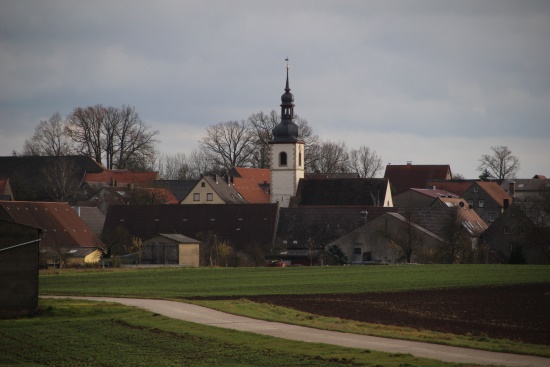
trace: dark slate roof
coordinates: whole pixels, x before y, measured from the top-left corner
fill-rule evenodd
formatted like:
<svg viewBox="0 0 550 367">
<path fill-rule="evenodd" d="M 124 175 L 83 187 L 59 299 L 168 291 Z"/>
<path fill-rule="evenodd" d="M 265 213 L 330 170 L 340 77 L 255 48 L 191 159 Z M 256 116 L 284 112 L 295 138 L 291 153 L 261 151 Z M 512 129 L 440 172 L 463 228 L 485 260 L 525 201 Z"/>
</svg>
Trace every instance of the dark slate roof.
<svg viewBox="0 0 550 367">
<path fill-rule="evenodd" d="M 427 182 L 429 180 L 443 180 L 450 179 L 451 170 L 449 165 L 418 165 L 408 164 L 406 165 L 387 165 L 385 171 L 384 178 L 389 179 L 393 190 L 393 194 L 397 194 L 411 188 L 426 188 Z"/>
<path fill-rule="evenodd" d="M 199 243 L 200 241 L 183 235 L 181 234 L 173 234 L 159 233 L 160 236 L 185 244 L 192 243 Z"/>
<path fill-rule="evenodd" d="M 445 190 L 449 192 L 453 193 L 461 197 L 471 186 L 475 182 L 479 180 L 442 180 L 428 180 L 426 186 L 428 188 Z"/>
<path fill-rule="evenodd" d="M 418 208 L 411 211 L 407 209 L 399 209 L 398 212 L 406 218 L 410 218 L 411 222 L 414 222 L 440 237 L 446 238 L 446 227 L 456 213 L 458 217 L 462 222 L 463 226 L 471 236 L 476 237 L 480 236 L 487 228 L 486 224 L 477 214 L 474 210 L 465 206 L 454 206 Z"/>
<path fill-rule="evenodd" d="M 343 178 L 339 179 L 333 178 L 325 179 L 301 179 L 299 183 L 296 196 L 297 205 L 345 206 L 354 205 L 375 206 L 377 202 L 384 202 L 388 183 L 387 179 L 373 178 Z"/>
<path fill-rule="evenodd" d="M 306 207 L 302 207 L 292 208 L 280 208 L 279 221 L 277 232 L 277 239 L 280 241 L 287 241 L 286 247 L 296 247 L 301 248 L 305 247 L 307 239 L 311 238 L 317 246 L 325 245 L 338 238 L 352 231 L 365 223 L 361 219 L 361 211 L 367 211 L 367 221 L 371 221 L 383 214 L 387 212 L 396 211 L 396 208 L 363 206 L 329 207 L 312 206 Z"/>
<path fill-rule="evenodd" d="M 67 161 L 74 165 L 75 171 L 73 178 L 79 185 L 86 172 L 102 172 L 105 168 L 87 156 L 67 156 L 61 157 L 39 156 L 9 156 L 7 157 L 0 157 L 0 177 L 6 177 L 10 179 L 10 183 L 14 196 L 20 200 L 34 200 L 45 201 L 53 199 L 40 184 L 42 182 L 38 178 L 43 174 L 43 170 L 55 162 L 63 161 Z"/>
<path fill-rule="evenodd" d="M 216 176 L 212 177 L 208 176 L 204 176 L 204 178 L 213 189 L 222 199 L 226 204 L 246 204 L 247 202 L 232 184 L 230 184 L 221 176 Z"/>
<path fill-rule="evenodd" d="M 200 181 L 196 179 L 191 180 L 156 180 L 151 183 L 152 187 L 164 188 L 170 191 L 176 198 L 179 201 L 183 200 L 196 185 Z"/>
<path fill-rule="evenodd" d="M 190 204 L 188 205 L 151 205 L 111 206 L 107 215 L 104 230 L 104 234 L 119 227 L 126 228 L 131 236 L 135 236 L 144 239 L 149 239 L 161 233 L 178 233 L 190 237 L 200 239 L 200 233 L 214 232 L 233 247 L 238 250 L 257 245 L 263 246 L 272 244 L 274 238 L 278 208 L 277 204 L 251 204 L 247 205 L 231 204 L 210 204 L 206 205 Z"/>
<path fill-rule="evenodd" d="M 43 229 L 43 238 L 41 242 L 41 246 L 48 247 L 72 248 L 81 247 L 101 247 L 103 244 L 97 236 L 67 203 L 39 202 L 9 201 L 0 201 L 0 217 L 8 220 Z"/>
<path fill-rule="evenodd" d="M 84 206 L 80 206 L 76 207 L 72 207 L 77 214 L 90 228 L 94 233 L 100 237 L 102 232 L 105 220 L 105 215 L 100 211 L 98 207 Z"/>
<path fill-rule="evenodd" d="M 550 190 L 550 180 L 546 179 L 538 178 L 536 179 L 507 179 L 503 180 L 501 184 L 500 183 L 501 188 L 508 192 L 509 192 L 510 183 L 513 182 L 515 183 L 515 192 L 535 192 L 547 190 Z"/>
</svg>

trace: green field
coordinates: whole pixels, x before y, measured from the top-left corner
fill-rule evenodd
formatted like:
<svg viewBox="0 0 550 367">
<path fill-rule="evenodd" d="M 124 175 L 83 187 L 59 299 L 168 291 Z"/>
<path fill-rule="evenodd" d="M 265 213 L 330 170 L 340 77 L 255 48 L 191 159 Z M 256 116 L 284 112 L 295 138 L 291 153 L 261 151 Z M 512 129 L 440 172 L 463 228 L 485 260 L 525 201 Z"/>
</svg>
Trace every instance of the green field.
<svg viewBox="0 0 550 367">
<path fill-rule="evenodd" d="M 86 295 L 175 299 L 196 296 L 213 296 L 275 294 L 342 293 L 377 292 L 435 288 L 540 282 L 550 282 L 550 266 L 502 265 L 402 265 L 396 266 L 301 267 L 277 268 L 165 268 L 125 270 L 56 271 L 44 273 L 40 276 L 40 294 L 49 295 Z"/>
<path fill-rule="evenodd" d="M 447 367 L 457 365 L 413 357 L 405 354 L 388 354 L 373 351 L 291 341 L 179 321 L 134 308 L 101 302 L 43 299 L 41 303 L 42 311 L 34 317 L 11 320 L 0 320 L 0 366 L 103 366 L 129 367 L 174 366 L 361 366 L 396 367 Z"/>
<path fill-rule="evenodd" d="M 0 366 L 180 366 L 318 366 L 345 365 L 390 367 L 451 366 L 442 362 L 419 359 L 411 356 L 296 342 L 188 323 L 171 319 L 138 309 L 112 304 L 64 300 L 40 299 L 41 311 L 36 317 L 0 321 Z M 550 282 L 550 267 L 540 266 L 484 265 L 412 265 L 400 266 L 297 267 L 293 268 L 165 268 L 62 270 L 47 270 L 40 274 L 40 295 L 83 295 L 179 299 L 196 296 L 316 293 L 369 292 L 540 282 Z M 364 324 L 349 321 L 319 317 L 273 306 L 268 307 L 248 301 L 200 301 L 211 306 L 254 317 L 297 323 L 312 327 L 465 346 L 482 349 L 550 356 L 550 347 L 486 339 L 481 342 L 472 338 L 385 326 Z"/>
</svg>

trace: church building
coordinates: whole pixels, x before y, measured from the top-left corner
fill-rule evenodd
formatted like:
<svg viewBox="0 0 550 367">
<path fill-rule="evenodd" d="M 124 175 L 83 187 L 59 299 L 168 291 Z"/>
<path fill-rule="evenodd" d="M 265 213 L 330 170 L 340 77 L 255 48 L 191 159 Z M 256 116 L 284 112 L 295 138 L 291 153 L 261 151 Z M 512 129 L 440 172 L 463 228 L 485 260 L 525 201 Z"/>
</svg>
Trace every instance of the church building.
<svg viewBox="0 0 550 367">
<path fill-rule="evenodd" d="M 289 67 L 287 63 L 287 74 L 285 92 L 281 98 L 281 122 L 272 129 L 273 139 L 269 142 L 271 155 L 270 164 L 271 183 L 270 188 L 270 203 L 278 203 L 280 207 L 288 207 L 291 199 L 296 193 L 299 181 L 304 178 L 304 142 L 298 126 L 294 121 L 294 95 L 290 93 L 289 80 Z"/>
</svg>

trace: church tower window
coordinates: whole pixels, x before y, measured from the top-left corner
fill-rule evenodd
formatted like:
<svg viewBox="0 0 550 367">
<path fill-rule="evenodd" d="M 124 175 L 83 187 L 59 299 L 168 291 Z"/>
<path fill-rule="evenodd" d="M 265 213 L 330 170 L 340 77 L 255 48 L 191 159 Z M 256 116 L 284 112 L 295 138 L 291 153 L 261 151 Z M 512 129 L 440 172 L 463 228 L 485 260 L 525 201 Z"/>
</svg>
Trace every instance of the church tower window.
<svg viewBox="0 0 550 367">
<path fill-rule="evenodd" d="M 287 156 L 286 152 L 281 152 L 280 154 L 279 165 L 282 166 L 287 166 Z"/>
</svg>

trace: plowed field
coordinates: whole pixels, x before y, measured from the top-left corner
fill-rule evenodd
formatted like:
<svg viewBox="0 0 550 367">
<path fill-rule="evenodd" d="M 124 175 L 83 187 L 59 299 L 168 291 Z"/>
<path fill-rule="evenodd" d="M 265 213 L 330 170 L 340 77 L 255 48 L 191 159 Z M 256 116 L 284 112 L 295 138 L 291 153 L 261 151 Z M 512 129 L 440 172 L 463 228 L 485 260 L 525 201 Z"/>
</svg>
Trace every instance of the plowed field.
<svg viewBox="0 0 550 367">
<path fill-rule="evenodd" d="M 372 323 L 402 326 L 457 334 L 496 338 L 501 338 L 537 344 L 550 345 L 550 283 L 503 286 L 494 286 L 382 293 L 279 295 L 237 297 L 249 299 L 256 302 L 268 303 L 315 314 Z"/>
</svg>

